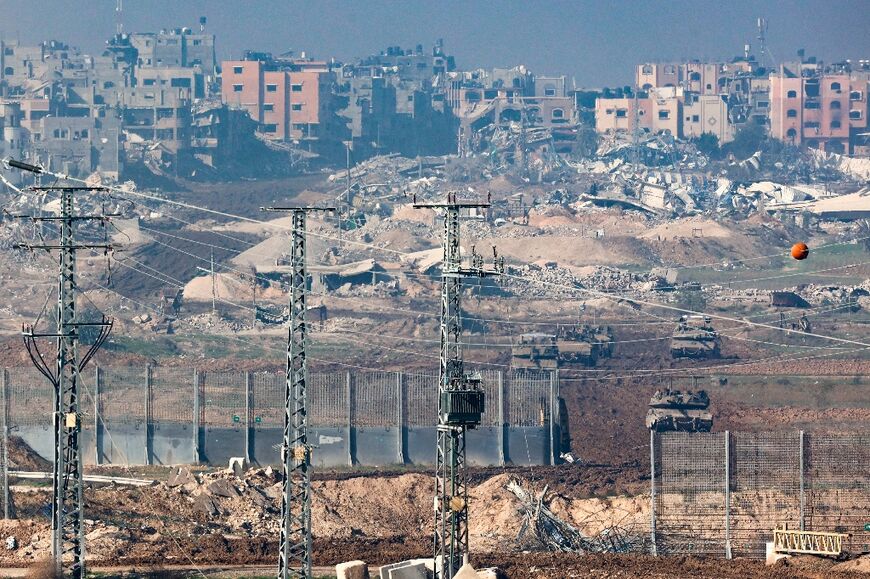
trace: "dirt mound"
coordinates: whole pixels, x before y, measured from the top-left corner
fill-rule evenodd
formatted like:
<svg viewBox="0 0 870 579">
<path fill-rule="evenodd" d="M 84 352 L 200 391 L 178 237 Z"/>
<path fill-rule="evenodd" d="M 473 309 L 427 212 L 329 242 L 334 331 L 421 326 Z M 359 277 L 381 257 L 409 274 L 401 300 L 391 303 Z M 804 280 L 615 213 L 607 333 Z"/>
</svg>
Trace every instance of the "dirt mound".
<svg viewBox="0 0 870 579">
<path fill-rule="evenodd" d="M 845 572 L 870 574 L 870 555 L 864 555 L 862 556 L 851 560 L 836 564 L 831 567 L 831 570 L 837 572 Z"/>
<path fill-rule="evenodd" d="M 217 298 L 237 303 L 250 301 L 253 297 L 253 289 L 249 279 L 242 279 L 238 274 L 219 273 L 215 274 L 215 291 Z M 209 275 L 195 277 L 184 286 L 183 293 L 184 299 L 194 301 L 210 301 L 212 297 L 212 281 Z M 285 295 L 280 289 L 271 287 L 267 288 L 259 287 L 257 291 L 257 298 L 266 300 L 273 299 L 284 299 Z"/>
<path fill-rule="evenodd" d="M 15 470 L 41 472 L 48 472 L 52 470 L 52 463 L 45 459 L 37 453 L 21 438 L 17 436 L 10 436 L 8 442 L 8 458 L 10 469 Z"/>
<path fill-rule="evenodd" d="M 408 221 L 420 223 L 427 225 L 431 225 L 435 222 L 436 214 L 434 210 L 430 209 L 420 209 L 414 208 L 412 204 L 399 204 L 394 207 L 391 219 L 395 221 Z"/>
</svg>

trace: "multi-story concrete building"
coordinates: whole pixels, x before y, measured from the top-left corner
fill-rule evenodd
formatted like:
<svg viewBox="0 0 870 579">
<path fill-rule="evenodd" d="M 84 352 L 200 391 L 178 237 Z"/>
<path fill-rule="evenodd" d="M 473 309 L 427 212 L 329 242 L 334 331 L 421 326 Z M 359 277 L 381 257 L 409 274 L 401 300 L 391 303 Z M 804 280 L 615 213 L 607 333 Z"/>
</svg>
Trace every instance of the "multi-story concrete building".
<svg viewBox="0 0 870 579">
<path fill-rule="evenodd" d="M 660 89 L 652 89 L 646 92 L 638 93 L 636 97 L 600 98 L 596 99 L 596 131 L 600 133 L 617 132 L 632 132 L 636 130 L 652 133 L 665 133 L 677 136 L 682 136 L 681 116 L 683 93 L 681 89 L 669 87 Z"/>
<path fill-rule="evenodd" d="M 681 137 L 686 138 L 696 138 L 706 133 L 715 135 L 720 143 L 725 143 L 734 139 L 734 125 L 729 121 L 728 106 L 726 97 L 718 95 L 705 95 L 693 93 L 687 93 L 683 99 L 681 116 L 682 122 Z"/>
<path fill-rule="evenodd" d="M 118 179 L 120 174 L 120 122 L 114 118 L 83 118 L 46 116 L 31 125 L 31 153 L 50 170 L 71 174 L 85 175 L 97 170 L 111 178 Z"/>
<path fill-rule="evenodd" d="M 867 81 L 860 75 L 852 75 L 846 70 L 837 71 L 825 70 L 821 67 L 810 69 L 800 66 L 800 76 L 784 64 L 778 72 L 770 75 L 770 130 L 773 137 L 795 145 L 803 145 L 828 152 L 851 153 L 854 147 L 854 137 L 867 130 Z"/>
<path fill-rule="evenodd" d="M 323 130 L 322 125 L 327 122 L 332 111 L 332 91 L 336 75 L 325 62 L 295 60 L 287 58 L 275 59 L 270 54 L 258 53 L 247 53 L 245 60 L 222 62 L 222 101 L 232 107 L 246 109 L 267 138 L 280 141 L 296 141 L 304 139 L 319 139 Z"/>
<path fill-rule="evenodd" d="M 135 65 L 140 68 L 159 67 L 200 67 L 206 75 L 214 75 L 216 63 L 215 50 L 215 36 L 201 32 L 197 33 L 189 28 L 177 28 L 153 33 L 135 33 L 118 35 L 110 41 L 110 46 L 120 47 L 131 46 L 135 51 Z"/>
</svg>

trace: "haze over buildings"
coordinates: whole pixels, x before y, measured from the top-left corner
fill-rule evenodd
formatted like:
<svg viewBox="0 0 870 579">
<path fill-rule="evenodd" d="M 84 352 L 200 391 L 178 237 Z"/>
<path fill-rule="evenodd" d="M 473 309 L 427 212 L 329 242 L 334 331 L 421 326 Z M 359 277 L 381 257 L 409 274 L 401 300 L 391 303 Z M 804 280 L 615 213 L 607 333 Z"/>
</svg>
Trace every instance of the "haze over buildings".
<svg viewBox="0 0 870 579">
<path fill-rule="evenodd" d="M 442 38 L 459 61 L 486 67 L 507 67 L 521 63 L 542 74 L 563 74 L 585 87 L 619 86 L 631 83 L 634 63 L 648 60 L 727 59 L 746 43 L 756 44 L 755 19 L 760 16 L 770 19 L 769 47 L 776 60 L 789 60 L 800 47 L 826 61 L 844 58 L 859 59 L 870 52 L 870 11 L 863 0 L 849 0 L 836 3 L 763 0 L 758 2 L 718 2 L 714 0 L 667 2 L 574 2 L 568 1 L 548 2 L 548 11 L 527 2 L 466 2 L 450 0 L 436 4 L 418 1 L 397 3 L 388 0 L 299 2 L 269 0 L 256 3 L 256 9 L 228 0 L 192 1 L 151 0 L 124 3 L 124 24 L 127 31 L 156 30 L 197 22 L 200 16 L 208 16 L 208 29 L 219 37 L 218 59 L 234 59 L 248 48 L 281 54 L 290 48 L 323 58 L 332 56 L 344 60 L 395 45 L 408 47 Z M 19 37 L 27 45 L 49 38 L 60 38 L 89 52 L 97 52 L 115 31 L 114 0 L 91 0 L 87 2 L 4 0 L 0 32 L 6 39 Z M 69 26 L 86 14 L 87 26 Z"/>
</svg>

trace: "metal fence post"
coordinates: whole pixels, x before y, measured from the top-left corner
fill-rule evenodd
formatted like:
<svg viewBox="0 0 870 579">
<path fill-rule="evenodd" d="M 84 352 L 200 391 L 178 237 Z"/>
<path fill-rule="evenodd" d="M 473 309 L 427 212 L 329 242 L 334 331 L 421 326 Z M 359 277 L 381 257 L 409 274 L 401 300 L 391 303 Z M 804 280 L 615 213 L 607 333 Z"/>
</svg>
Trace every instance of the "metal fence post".
<svg viewBox="0 0 870 579">
<path fill-rule="evenodd" d="M 9 420 L 9 405 L 8 368 L 3 368 L 0 374 L 0 384 L 3 408 L 2 411 L 2 442 L 3 446 L 2 451 L 2 469 L 3 515 L 4 519 L 10 519 L 10 497 L 8 468 Z"/>
<path fill-rule="evenodd" d="M 200 461 L 200 429 L 201 425 L 200 412 L 200 375 L 197 369 L 194 369 L 193 390 L 193 419 L 192 424 L 193 428 L 193 450 L 192 463 L 197 465 Z"/>
<path fill-rule="evenodd" d="M 401 372 L 396 372 L 397 383 L 396 381 L 397 398 L 397 460 L 399 464 L 405 464 L 406 460 L 405 444 L 405 437 L 406 421 L 404 409 L 405 407 L 404 382 L 404 374 Z"/>
<path fill-rule="evenodd" d="M 655 435 L 655 431 L 650 429 L 650 470 L 651 478 L 650 505 L 651 519 L 650 521 L 651 551 L 652 556 L 657 556 L 656 529 L 656 474 Z"/>
<path fill-rule="evenodd" d="M 245 451 L 244 455 L 247 463 L 251 464 L 252 452 L 253 406 L 253 386 L 252 373 L 246 370 L 245 375 L 245 432 L 244 439 Z"/>
<path fill-rule="evenodd" d="M 725 430 L 725 555 L 726 559 L 732 559 L 732 554 L 730 536 L 730 480 L 731 476 L 730 453 L 730 432 Z"/>
<path fill-rule="evenodd" d="M 799 499 L 799 527 L 801 531 L 805 531 L 805 434 L 802 429 L 799 433 L 799 478 L 799 490 L 800 494 Z"/>
<path fill-rule="evenodd" d="M 498 373 L 498 426 L 499 459 L 501 467 L 505 465 L 508 454 L 507 449 L 507 443 L 506 428 L 507 430 L 505 407 L 506 398 L 505 393 L 504 372 L 500 370 Z"/>
<path fill-rule="evenodd" d="M 145 405 L 145 460 L 144 464 L 148 465 L 152 464 L 153 448 L 152 417 L 152 368 L 150 364 L 146 364 Z"/>
<path fill-rule="evenodd" d="M 93 399 L 94 407 L 94 435 L 95 457 L 95 465 L 102 465 L 103 445 L 103 438 L 101 430 L 100 400 L 101 396 L 102 374 L 100 366 L 95 366 L 95 383 Z"/>
<path fill-rule="evenodd" d="M 352 392 L 352 376 L 350 371 L 346 371 L 346 391 L 347 419 L 347 464 L 352 467 L 354 463 L 353 442 L 352 444 L 353 432 Z"/>
<path fill-rule="evenodd" d="M 550 454 L 551 465 L 556 465 L 559 459 L 558 439 L 556 429 L 557 429 L 558 407 L 558 392 L 559 370 L 555 369 L 550 372 L 550 414 L 549 418 L 550 422 L 549 426 Z"/>
</svg>

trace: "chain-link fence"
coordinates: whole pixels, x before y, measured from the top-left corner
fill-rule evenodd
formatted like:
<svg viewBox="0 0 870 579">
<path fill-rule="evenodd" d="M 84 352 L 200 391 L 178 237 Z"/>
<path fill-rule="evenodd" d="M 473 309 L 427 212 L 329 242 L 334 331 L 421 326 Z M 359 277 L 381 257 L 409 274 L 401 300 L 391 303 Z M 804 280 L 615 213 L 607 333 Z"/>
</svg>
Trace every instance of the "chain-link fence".
<svg viewBox="0 0 870 579">
<path fill-rule="evenodd" d="M 867 551 L 870 546 L 870 532 L 864 526 L 870 524 L 870 433 L 850 434 L 820 434 L 799 431 L 791 432 L 653 433 L 651 445 L 654 474 L 652 478 L 653 536 L 657 553 L 719 554 L 730 557 L 763 557 L 774 528 L 783 524 L 793 529 L 846 533 L 845 549 L 855 552 Z"/>
</svg>

